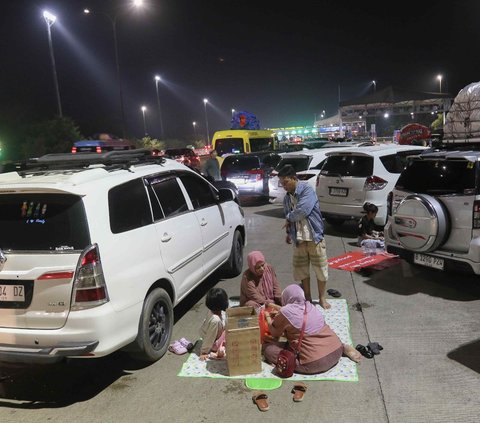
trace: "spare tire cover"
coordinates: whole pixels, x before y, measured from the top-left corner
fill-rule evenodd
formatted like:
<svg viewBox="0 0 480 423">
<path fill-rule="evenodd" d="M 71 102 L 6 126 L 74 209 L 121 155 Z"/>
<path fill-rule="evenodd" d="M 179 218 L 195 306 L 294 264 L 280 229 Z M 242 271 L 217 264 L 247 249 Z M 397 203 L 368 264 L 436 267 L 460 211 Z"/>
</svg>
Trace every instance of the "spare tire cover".
<svg viewBox="0 0 480 423">
<path fill-rule="evenodd" d="M 444 205 L 438 200 L 432 196 L 421 194 L 414 194 L 406 197 L 401 201 L 393 216 L 392 230 L 403 247 L 411 251 L 424 252 L 433 251 L 445 242 L 449 232 L 449 224 L 448 213 Z"/>
</svg>

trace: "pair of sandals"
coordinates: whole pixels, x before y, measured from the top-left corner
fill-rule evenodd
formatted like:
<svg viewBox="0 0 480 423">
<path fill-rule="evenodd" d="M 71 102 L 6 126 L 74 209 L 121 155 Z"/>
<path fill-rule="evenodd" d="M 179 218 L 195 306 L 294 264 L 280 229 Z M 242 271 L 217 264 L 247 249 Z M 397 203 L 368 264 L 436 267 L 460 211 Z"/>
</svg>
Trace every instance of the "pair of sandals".
<svg viewBox="0 0 480 423">
<path fill-rule="evenodd" d="M 264 412 L 269 410 L 268 397 L 266 393 L 262 391 L 257 391 L 252 397 L 253 402 L 255 403 L 260 411 Z M 299 402 L 303 401 L 304 397 L 307 387 L 304 383 L 300 382 L 296 382 L 291 392 L 294 396 L 292 398 L 294 402 Z"/>
<path fill-rule="evenodd" d="M 185 338 L 181 338 L 180 340 L 176 340 L 171 344 L 169 345 L 168 350 L 173 353 L 177 355 L 182 355 L 188 352 L 191 352 L 194 348 L 194 344 Z"/>
<path fill-rule="evenodd" d="M 370 359 L 374 357 L 374 355 L 378 355 L 383 348 L 378 342 L 371 342 L 366 346 L 359 344 L 356 346 L 356 350 L 360 352 L 364 357 Z"/>
</svg>

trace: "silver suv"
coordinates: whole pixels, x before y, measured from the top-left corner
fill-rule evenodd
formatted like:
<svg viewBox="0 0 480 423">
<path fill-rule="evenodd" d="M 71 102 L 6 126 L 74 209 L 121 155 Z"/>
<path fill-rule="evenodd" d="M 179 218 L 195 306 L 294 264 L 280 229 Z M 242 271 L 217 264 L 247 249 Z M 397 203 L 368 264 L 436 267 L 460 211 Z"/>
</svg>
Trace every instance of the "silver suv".
<svg viewBox="0 0 480 423">
<path fill-rule="evenodd" d="M 431 151 L 412 158 L 402 173 L 389 197 L 389 216 L 385 231 L 385 239 L 388 251 L 399 255 L 412 263 L 440 270 L 451 271 L 457 270 L 480 274 L 480 151 Z"/>
<path fill-rule="evenodd" d="M 0 361 L 54 362 L 66 357 L 95 358 L 125 347 L 138 358 L 147 361 L 156 361 L 166 352 L 172 333 L 174 317 L 173 308 L 207 277 L 219 268 L 228 276 L 236 276 L 241 272 L 243 264 L 243 249 L 246 242 L 244 215 L 229 189 L 216 189 L 200 175 L 176 161 L 152 156 L 148 150 L 132 150 L 98 154 L 92 153 L 49 155 L 31 161 L 21 170 L 0 174 Z"/>
</svg>

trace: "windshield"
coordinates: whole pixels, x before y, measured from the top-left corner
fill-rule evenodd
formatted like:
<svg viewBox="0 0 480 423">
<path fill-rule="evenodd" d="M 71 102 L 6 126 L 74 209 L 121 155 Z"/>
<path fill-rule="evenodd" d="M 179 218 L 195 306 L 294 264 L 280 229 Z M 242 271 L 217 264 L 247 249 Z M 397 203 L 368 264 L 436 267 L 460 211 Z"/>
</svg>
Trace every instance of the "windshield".
<svg viewBox="0 0 480 423">
<path fill-rule="evenodd" d="M 244 142 L 242 138 L 220 138 L 216 140 L 215 149 L 220 157 L 225 154 L 232 154 L 244 153 Z"/>
<path fill-rule="evenodd" d="M 254 169 L 258 169 L 260 167 L 260 163 L 258 157 L 254 156 L 249 157 L 244 156 L 240 157 L 232 156 L 227 156 L 223 162 L 221 167 L 222 173 L 236 172 L 241 171 L 246 171 Z"/>
<path fill-rule="evenodd" d="M 251 152 L 269 151 L 273 150 L 273 138 L 251 138 L 250 140 L 250 144 Z"/>
<path fill-rule="evenodd" d="M 40 250 L 57 251 L 82 250 L 90 244 L 88 228 L 84 209 L 81 197 L 68 194 L 6 194 L 0 196 L 0 248 L 6 250 Z"/>
<path fill-rule="evenodd" d="M 407 163 L 407 167 L 402 173 L 396 185 L 396 188 L 417 193 L 434 194 L 469 194 L 476 193 L 476 177 L 478 164 L 465 160 L 448 160 L 436 159 L 434 160 L 412 160 Z"/>
</svg>

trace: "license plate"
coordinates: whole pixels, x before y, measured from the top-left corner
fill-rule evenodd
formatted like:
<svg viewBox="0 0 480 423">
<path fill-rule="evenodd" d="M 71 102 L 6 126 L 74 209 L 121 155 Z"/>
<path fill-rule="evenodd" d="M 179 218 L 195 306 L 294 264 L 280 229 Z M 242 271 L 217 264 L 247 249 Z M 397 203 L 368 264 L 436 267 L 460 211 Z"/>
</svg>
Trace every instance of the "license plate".
<svg viewBox="0 0 480 423">
<path fill-rule="evenodd" d="M 24 286 L 22 285 L 0 285 L 0 301 L 7 301 L 12 302 L 25 301 Z"/>
<path fill-rule="evenodd" d="M 348 189 L 346 188 L 330 187 L 329 190 L 329 194 L 332 196 L 339 196 L 346 197 L 348 194 Z"/>
<path fill-rule="evenodd" d="M 444 259 L 426 255 L 417 253 L 415 253 L 414 258 L 414 263 L 419 264 L 424 266 L 441 270 L 444 270 Z"/>
</svg>

